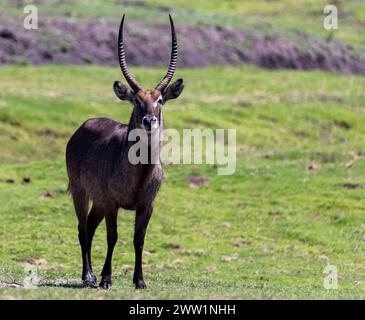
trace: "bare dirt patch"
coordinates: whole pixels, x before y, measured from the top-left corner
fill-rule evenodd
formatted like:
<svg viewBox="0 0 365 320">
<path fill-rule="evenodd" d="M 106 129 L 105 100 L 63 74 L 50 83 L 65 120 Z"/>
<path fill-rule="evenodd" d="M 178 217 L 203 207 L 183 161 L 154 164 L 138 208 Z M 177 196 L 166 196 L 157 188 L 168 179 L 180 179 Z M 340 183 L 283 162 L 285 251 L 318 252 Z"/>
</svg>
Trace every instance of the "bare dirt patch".
<svg viewBox="0 0 365 320">
<path fill-rule="evenodd" d="M 362 185 L 358 183 L 344 183 L 343 186 L 344 188 L 349 189 L 355 189 L 362 188 Z"/>
<path fill-rule="evenodd" d="M 188 176 L 187 179 L 187 181 L 190 187 L 198 187 L 207 185 L 209 178 L 206 176 Z"/>
</svg>

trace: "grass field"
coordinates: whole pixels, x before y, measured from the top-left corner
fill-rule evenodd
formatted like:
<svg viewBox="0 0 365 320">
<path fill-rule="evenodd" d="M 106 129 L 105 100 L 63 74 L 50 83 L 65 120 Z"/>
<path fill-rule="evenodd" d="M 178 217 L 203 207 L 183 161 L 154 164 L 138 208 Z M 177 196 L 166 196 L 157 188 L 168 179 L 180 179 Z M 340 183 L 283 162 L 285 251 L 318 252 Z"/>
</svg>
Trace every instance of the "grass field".
<svg viewBox="0 0 365 320">
<path fill-rule="evenodd" d="M 321 72 L 270 72 L 251 67 L 178 70 L 176 76 L 185 78 L 186 88 L 181 98 L 164 106 L 167 128 L 235 128 L 237 132 L 237 170 L 233 176 L 218 176 L 214 166 L 174 165 L 165 166 L 166 178 L 157 200 L 145 243 L 145 278 L 149 289 L 137 292 L 132 285 L 134 255 L 132 237 L 134 218 L 133 212 L 119 211 L 119 237 L 114 256 L 114 285 L 111 291 L 81 288 L 81 259 L 77 235 L 76 219 L 70 198 L 66 193 L 67 180 L 64 159 L 64 151 L 68 137 L 88 117 L 105 115 L 124 122 L 128 121 L 131 108 L 128 104 L 117 101 L 112 90 L 113 81 L 120 78 L 118 69 L 98 67 L 39 67 L 4 67 L 0 72 L 0 298 L 118 299 L 123 298 L 289 298 L 350 298 L 365 298 L 365 225 L 364 220 L 365 152 L 365 78 Z M 100 273 L 106 251 L 105 225 L 98 228 L 93 247 L 93 262 L 96 273 Z M 323 289 L 324 267 L 328 264 L 335 265 L 339 273 L 339 290 Z M 133 68 L 133 73 L 146 86 L 156 84 L 164 70 Z M 29 267 L 36 268 L 41 280 L 36 289 L 9 286 L 23 282 Z M 207 186 L 190 187 L 187 178 L 196 175 L 208 178 Z M 21 182 L 26 175 L 31 177 L 30 183 Z"/>
</svg>

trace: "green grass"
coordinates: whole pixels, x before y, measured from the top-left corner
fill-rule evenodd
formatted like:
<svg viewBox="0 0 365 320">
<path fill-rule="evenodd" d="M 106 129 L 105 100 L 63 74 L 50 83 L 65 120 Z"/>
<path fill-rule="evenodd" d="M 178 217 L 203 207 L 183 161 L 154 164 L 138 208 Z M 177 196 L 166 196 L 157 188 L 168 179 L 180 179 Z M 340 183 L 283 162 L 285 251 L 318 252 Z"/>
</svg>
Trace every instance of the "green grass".
<svg viewBox="0 0 365 320">
<path fill-rule="evenodd" d="M 321 72 L 265 71 L 251 67 L 178 70 L 176 76 L 185 78 L 186 87 L 182 97 L 164 107 L 167 128 L 235 128 L 237 132 L 237 170 L 233 176 L 217 176 L 215 167 L 206 165 L 165 165 L 166 179 L 158 196 L 146 239 L 145 274 L 148 290 L 136 291 L 132 284 L 134 256 L 132 240 L 134 213 L 121 210 L 119 216 L 119 238 L 113 260 L 114 274 L 113 290 L 107 292 L 80 287 L 81 258 L 77 236 L 77 224 L 70 197 L 66 193 L 67 180 L 64 159 L 64 152 L 68 137 L 86 118 L 102 115 L 127 122 L 132 108 L 128 104 L 117 101 L 112 90 L 112 82 L 121 77 L 117 68 L 44 66 L 40 67 L 5 67 L 0 70 L 0 223 L 0 282 L 5 283 L 22 283 L 29 266 L 36 267 L 41 281 L 37 289 L 0 287 L 0 298 L 116 299 L 121 298 L 290 298 L 365 298 L 365 272 L 363 263 L 365 234 L 364 211 L 365 159 L 359 158 L 350 169 L 347 165 L 365 147 L 365 78 Z M 100 225 L 93 246 L 93 262 L 96 273 L 100 273 L 106 251 L 105 225 Z M 323 270 L 329 262 L 339 270 L 339 290 L 323 289 Z M 156 84 L 164 70 L 133 68 L 133 73 L 146 87 Z M 192 175 L 203 175 L 209 178 L 207 186 L 191 188 L 185 179 Z M 21 184 L 24 176 L 31 176 L 30 184 Z M 352 189 L 345 188 L 344 183 L 361 187 Z M 6 183 L 6 179 L 14 179 L 14 184 Z M 51 191 L 52 197 L 44 196 Z"/>
<path fill-rule="evenodd" d="M 122 13 L 126 13 L 129 19 L 142 19 L 146 24 L 166 23 L 167 10 L 172 12 L 177 24 L 197 24 L 204 23 L 241 28 L 268 33 L 276 32 L 285 36 L 297 33 L 308 33 L 326 40 L 330 39 L 339 40 L 355 46 L 365 47 L 365 37 L 364 33 L 365 17 L 364 2 L 356 0 L 338 0 L 330 2 L 326 0 L 303 0 L 299 1 L 291 0 L 268 1 L 262 0 L 231 0 L 227 1 L 213 0 L 194 1 L 190 0 L 176 0 L 172 5 L 170 0 L 154 0 L 136 1 L 132 4 L 121 4 L 119 0 L 83 0 L 67 2 L 49 0 L 42 4 L 37 4 L 40 19 L 44 20 L 56 16 L 62 16 L 72 21 L 82 20 L 91 17 L 100 17 L 111 20 L 119 20 Z M 339 14 L 339 30 L 328 31 L 323 28 L 323 20 L 325 16 L 323 10 L 326 4 L 336 4 Z M 14 17 L 20 18 L 24 16 L 23 7 L 14 5 L 11 0 L 0 0 L 0 5 L 3 9 L 0 14 L 0 18 Z"/>
</svg>

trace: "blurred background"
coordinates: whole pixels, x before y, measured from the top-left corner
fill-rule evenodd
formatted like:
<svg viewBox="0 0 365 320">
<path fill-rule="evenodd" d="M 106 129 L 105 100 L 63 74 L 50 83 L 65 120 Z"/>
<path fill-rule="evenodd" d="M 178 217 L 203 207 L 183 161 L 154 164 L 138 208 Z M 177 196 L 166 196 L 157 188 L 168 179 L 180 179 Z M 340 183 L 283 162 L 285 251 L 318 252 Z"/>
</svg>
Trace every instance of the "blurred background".
<svg viewBox="0 0 365 320">
<path fill-rule="evenodd" d="M 126 35 L 128 39 L 128 62 L 132 65 L 151 67 L 162 65 L 168 60 L 169 50 L 169 27 L 166 14 L 172 13 L 176 20 L 181 50 L 179 65 L 183 67 L 201 67 L 213 65 L 251 64 L 270 69 L 286 68 L 291 69 L 312 69 L 316 68 L 347 73 L 365 74 L 364 53 L 361 49 L 364 45 L 364 1 L 333 1 L 339 13 L 340 29 L 327 31 L 323 26 L 325 1 L 313 1 L 309 0 L 295 1 L 288 0 L 248 1 L 231 0 L 227 1 L 201 1 L 197 4 L 192 1 L 174 1 L 173 5 L 168 1 L 161 0 L 131 1 L 94 0 L 88 1 L 74 1 L 70 0 L 58 1 L 47 0 L 33 1 L 7 1 L 1 0 L 1 64 L 89 64 L 116 65 L 115 49 L 118 25 L 123 13 L 127 13 Z M 25 32 L 21 22 L 25 15 L 23 9 L 26 4 L 33 4 L 38 8 L 39 18 L 39 32 Z"/>
<path fill-rule="evenodd" d="M 365 1 L 264 0 L 188 1 L 146 0 L 142 1 L 0 0 L 0 299 L 43 298 L 70 299 L 179 298 L 365 298 L 364 246 L 365 126 Z M 113 81 L 122 79 L 117 60 L 117 33 L 122 13 L 126 13 L 125 48 L 130 71 L 146 87 L 153 87 L 166 73 L 171 47 L 168 13 L 173 14 L 179 45 L 178 67 L 175 78 L 184 78 L 186 86 L 181 97 L 163 107 L 167 128 L 232 128 L 237 130 L 237 170 L 232 176 L 218 176 L 215 165 L 165 165 L 166 179 L 158 196 L 145 243 L 145 278 L 149 289 L 135 292 L 132 282 L 134 255 L 132 240 L 134 213 L 121 210 L 119 216 L 119 238 L 114 257 L 114 290 L 107 292 L 81 288 L 81 266 L 76 219 L 70 197 L 66 194 L 67 180 L 64 156 L 66 143 L 71 135 L 87 118 L 105 116 L 127 123 L 132 107 L 117 100 L 112 89 Z M 100 273 L 106 251 L 105 226 L 100 225 L 93 244 L 93 263 L 96 274 Z M 24 6 L 33 4 L 38 10 L 38 30 L 24 30 Z M 338 29 L 325 30 L 323 9 L 329 3 L 338 8 Z M 337 269 L 338 285 L 337 290 L 326 290 L 324 284 L 328 264 Z M 24 282 L 29 272 L 34 273 L 37 290 L 24 290 Z"/>
</svg>

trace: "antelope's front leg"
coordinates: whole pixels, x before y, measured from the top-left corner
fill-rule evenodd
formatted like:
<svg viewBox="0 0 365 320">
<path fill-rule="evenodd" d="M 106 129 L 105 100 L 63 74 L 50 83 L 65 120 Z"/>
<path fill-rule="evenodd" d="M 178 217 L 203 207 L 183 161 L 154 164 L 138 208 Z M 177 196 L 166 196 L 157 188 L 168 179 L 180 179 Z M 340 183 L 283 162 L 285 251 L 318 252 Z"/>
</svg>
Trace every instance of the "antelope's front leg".
<svg viewBox="0 0 365 320">
<path fill-rule="evenodd" d="M 142 254 L 145 236 L 148 224 L 153 210 L 152 206 L 147 208 L 140 208 L 136 210 L 135 231 L 134 237 L 135 259 L 135 267 L 134 271 L 133 282 L 135 285 L 136 289 L 142 289 L 147 288 L 143 278 L 142 263 Z"/>
<path fill-rule="evenodd" d="M 105 211 L 105 215 L 107 231 L 107 242 L 108 246 L 107 253 L 103 269 L 101 274 L 102 276 L 99 286 L 104 289 L 111 289 L 112 261 L 113 251 L 118 238 L 117 227 L 117 211 L 118 213 L 117 207 L 111 207 Z"/>
</svg>

